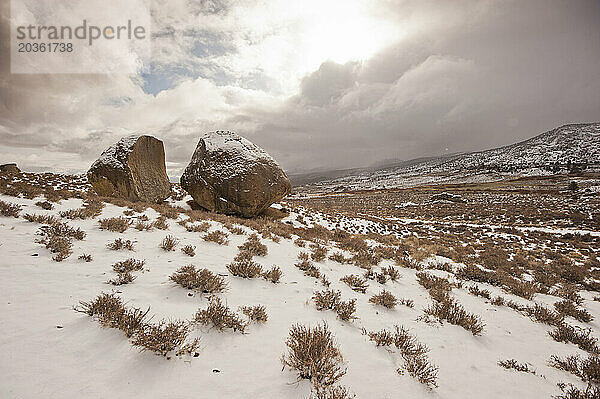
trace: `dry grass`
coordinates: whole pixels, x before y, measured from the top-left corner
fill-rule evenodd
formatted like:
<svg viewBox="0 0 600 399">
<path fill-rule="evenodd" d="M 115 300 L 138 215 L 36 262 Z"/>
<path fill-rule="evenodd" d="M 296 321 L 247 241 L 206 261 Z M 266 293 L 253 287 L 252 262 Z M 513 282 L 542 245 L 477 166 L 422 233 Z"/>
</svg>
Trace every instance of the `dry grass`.
<svg viewBox="0 0 600 399">
<path fill-rule="evenodd" d="M 368 333 L 370 340 L 376 343 L 377 346 L 389 346 L 393 345 L 399 350 L 404 361 L 403 369 L 398 369 L 399 374 L 405 370 L 414 378 L 415 378 L 421 383 L 431 388 L 437 387 L 437 378 L 438 368 L 431 363 L 427 355 L 429 349 L 424 345 L 418 342 L 416 338 L 410 334 L 408 330 L 401 326 L 396 325 L 394 332 L 385 329 L 377 332 L 372 332 Z"/>
<path fill-rule="evenodd" d="M 16 204 L 10 203 L 0 200 L 0 212 L 1 216 L 18 218 L 21 211 L 21 206 Z"/>
<path fill-rule="evenodd" d="M 527 363 L 521 363 L 514 359 L 506 359 L 508 360 L 503 360 L 498 362 L 498 365 L 508 370 L 515 370 L 521 372 L 530 373 L 535 375 L 536 374 L 535 370 L 531 369 Z"/>
<path fill-rule="evenodd" d="M 309 260 L 305 259 L 303 259 L 298 262 L 295 265 L 297 268 L 304 272 L 305 275 L 310 277 L 317 278 L 317 279 L 321 277 L 321 274 L 318 268 L 312 264 Z M 303 254 L 305 253 L 300 253 Z"/>
<path fill-rule="evenodd" d="M 265 279 L 275 284 L 279 282 L 282 275 L 282 272 L 280 268 L 276 266 L 273 266 L 272 268 L 267 271 L 262 273 L 261 276 Z"/>
<path fill-rule="evenodd" d="M 145 260 L 137 260 L 133 258 L 129 258 L 129 259 L 115 263 L 112 267 L 114 272 L 119 273 L 124 273 L 136 271 L 142 271 L 145 264 Z"/>
<path fill-rule="evenodd" d="M 308 399 L 351 399 L 357 397 L 351 394 L 347 388 L 343 386 L 328 386 L 326 387 L 315 387 Z"/>
<path fill-rule="evenodd" d="M 239 331 L 243 333 L 247 325 L 236 313 L 232 312 L 226 304 L 222 304 L 221 300 L 217 297 L 211 297 L 207 309 L 198 311 L 195 316 L 195 321 L 201 324 L 212 326 L 220 331 L 231 328 L 234 331 Z"/>
<path fill-rule="evenodd" d="M 593 320 L 593 316 L 585 309 L 578 309 L 574 302 L 564 299 L 564 300 L 554 303 L 554 306 L 558 313 L 564 316 L 570 316 L 581 322 L 587 323 Z"/>
<path fill-rule="evenodd" d="M 125 285 L 130 283 L 134 281 L 136 277 L 132 275 L 131 271 L 128 271 L 124 272 L 118 273 L 116 278 L 108 280 L 107 283 L 110 284 L 117 286 Z"/>
<path fill-rule="evenodd" d="M 122 233 L 127 230 L 131 222 L 125 217 L 116 217 L 103 219 L 99 219 L 100 229 L 105 230 Z"/>
<path fill-rule="evenodd" d="M 54 206 L 51 202 L 47 201 L 38 201 L 34 204 L 37 206 L 45 210 L 52 210 Z"/>
<path fill-rule="evenodd" d="M 38 242 L 45 245 L 53 255 L 53 260 L 60 262 L 61 261 L 69 257 L 72 253 L 72 239 L 81 240 L 87 235 L 79 228 L 75 229 L 62 222 L 55 222 L 51 224 L 42 226 L 37 234 L 41 236 Z"/>
<path fill-rule="evenodd" d="M 595 354 L 600 354 L 600 350 L 597 339 L 591 335 L 591 329 L 584 329 L 564 323 L 562 323 L 553 330 L 549 334 L 555 341 L 559 342 L 572 343 L 576 345 L 581 349 L 587 352 Z"/>
<path fill-rule="evenodd" d="M 197 270 L 192 264 L 187 266 L 184 266 L 177 270 L 174 274 L 170 276 L 170 279 L 184 288 L 197 290 L 204 293 L 219 293 L 224 292 L 227 288 L 227 284 L 224 278 L 213 273 L 207 269 Z"/>
<path fill-rule="evenodd" d="M 586 358 L 582 358 L 578 355 L 570 356 L 563 358 L 553 355 L 549 362 L 550 366 L 567 372 L 579 377 L 582 381 L 596 384 L 600 383 L 600 358 L 596 355 L 590 355 Z"/>
<path fill-rule="evenodd" d="M 489 300 L 491 300 L 491 294 L 489 290 L 484 289 L 480 289 L 478 285 L 473 285 L 468 288 L 468 289 L 471 294 L 477 296 L 485 298 Z M 503 303 L 503 299 L 501 297 L 497 297 L 501 299 L 502 299 L 501 303 L 498 304 L 502 305 L 505 303 Z"/>
<path fill-rule="evenodd" d="M 183 253 L 191 257 L 194 257 L 195 255 L 195 246 L 189 244 L 182 247 L 181 250 Z"/>
<path fill-rule="evenodd" d="M 167 235 L 162 241 L 159 246 L 159 247 L 165 251 L 174 251 L 179 242 L 179 240 L 173 236 L 171 235 Z"/>
<path fill-rule="evenodd" d="M 343 277 L 339 280 L 345 283 L 353 290 L 357 292 L 364 293 L 366 293 L 367 287 L 368 289 L 367 279 L 354 275 L 348 275 Z"/>
<path fill-rule="evenodd" d="M 152 224 L 144 221 L 138 220 L 134 226 L 135 229 L 139 231 L 148 231 L 152 229 Z"/>
<path fill-rule="evenodd" d="M 237 260 L 226 266 L 227 268 L 232 275 L 244 278 L 254 278 L 260 276 L 262 272 L 262 266 L 259 264 L 249 259 L 241 259 Z"/>
<path fill-rule="evenodd" d="M 316 262 L 321 262 L 326 259 L 328 251 L 326 247 L 316 244 L 312 244 L 311 247 L 312 252 L 311 253 L 311 259 Z"/>
<path fill-rule="evenodd" d="M 48 225 L 59 223 L 60 221 L 58 218 L 53 215 L 46 215 L 28 214 L 24 214 L 23 217 L 26 221 L 42 224 L 50 224 Z"/>
<path fill-rule="evenodd" d="M 474 335 L 480 335 L 484 329 L 484 324 L 479 316 L 467 312 L 457 301 L 446 294 L 445 296 L 437 298 L 430 306 L 424 310 L 425 314 L 436 317 L 437 319 L 441 321 L 445 320 L 451 324 L 457 325 L 469 331 Z"/>
<path fill-rule="evenodd" d="M 87 262 L 91 262 L 93 260 L 92 255 L 84 253 L 78 257 L 78 259 Z"/>
<path fill-rule="evenodd" d="M 337 305 L 341 299 L 341 292 L 332 290 L 324 290 L 316 292 L 312 298 L 314 300 L 316 308 L 320 311 L 323 310 L 335 310 Z"/>
<path fill-rule="evenodd" d="M 99 216 L 104 208 L 104 203 L 100 201 L 93 199 L 86 200 L 81 208 L 66 210 L 68 211 L 61 211 L 60 216 L 71 220 L 78 219 L 87 219 Z"/>
<path fill-rule="evenodd" d="M 132 241 L 130 240 L 124 240 L 120 238 L 116 238 L 114 242 L 107 244 L 107 248 L 111 250 L 120 250 L 124 249 L 132 251 L 134 250 L 134 245 Z"/>
<path fill-rule="evenodd" d="M 151 223 L 151 227 L 154 228 L 161 230 L 167 230 L 169 227 L 168 223 L 166 221 L 167 218 L 165 216 L 161 215 L 155 221 Z"/>
<path fill-rule="evenodd" d="M 227 245 L 228 243 L 228 235 L 224 232 L 220 230 L 215 230 L 215 231 L 205 234 L 203 237 L 204 240 L 210 242 L 214 242 L 220 245 Z"/>
<path fill-rule="evenodd" d="M 261 305 L 257 305 L 255 306 L 244 306 L 240 308 L 243 314 L 244 314 L 252 321 L 259 323 L 265 323 L 268 318 L 265 307 Z"/>
<path fill-rule="evenodd" d="M 268 251 L 266 245 L 262 244 L 258 235 L 254 233 L 248 237 L 248 240 L 243 244 L 238 247 L 240 252 L 244 252 L 252 256 L 266 256 Z"/>
<path fill-rule="evenodd" d="M 190 330 L 188 323 L 181 321 L 160 321 L 156 324 L 149 323 L 148 318 L 149 308 L 145 311 L 138 308 L 126 308 L 121 299 L 114 294 L 101 293 L 95 300 L 88 302 L 81 302 L 75 310 L 96 318 L 105 327 L 120 329 L 127 337 L 131 339 L 132 345 L 140 347 L 142 351 L 149 350 L 159 355 L 165 356 L 170 352 L 180 347 L 179 354 L 184 350 L 188 352 L 194 351 L 198 344 L 198 340 L 185 344 L 186 339 Z"/>
<path fill-rule="evenodd" d="M 399 272 L 396 268 L 392 266 L 387 266 L 389 267 L 382 268 L 382 270 L 383 274 L 387 275 L 391 281 L 397 281 L 401 276 Z"/>
<path fill-rule="evenodd" d="M 211 225 L 209 222 L 203 222 L 199 224 L 188 224 L 185 220 L 184 225 L 184 226 L 188 232 L 203 232 L 201 233 L 207 232 Z"/>
<path fill-rule="evenodd" d="M 397 300 L 395 296 L 390 292 L 386 290 L 382 290 L 379 294 L 372 296 L 369 300 L 369 302 L 389 309 L 394 309 L 397 304 Z"/>
<path fill-rule="evenodd" d="M 600 399 L 600 387 L 592 384 L 588 384 L 584 390 L 582 390 L 572 385 L 573 384 L 557 383 L 562 392 L 562 394 L 552 397 L 555 399 Z"/>
<path fill-rule="evenodd" d="M 346 367 L 344 366 L 342 354 L 334 341 L 333 335 L 325 323 L 312 328 L 299 324 L 293 325 L 290 330 L 289 336 L 286 341 L 287 353 L 282 356 L 282 361 L 285 366 L 297 371 L 298 375 L 298 381 L 309 378 L 315 387 L 326 387 L 335 384 L 346 372 Z"/>
</svg>

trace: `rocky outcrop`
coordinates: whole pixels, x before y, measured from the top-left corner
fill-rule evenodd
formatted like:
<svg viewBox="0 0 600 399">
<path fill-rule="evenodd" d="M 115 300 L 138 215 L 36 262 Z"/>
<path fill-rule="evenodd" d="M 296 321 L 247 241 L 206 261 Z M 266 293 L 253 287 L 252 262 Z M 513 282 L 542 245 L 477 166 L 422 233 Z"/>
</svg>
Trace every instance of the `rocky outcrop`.
<svg viewBox="0 0 600 399">
<path fill-rule="evenodd" d="M 278 201 L 291 192 L 291 184 L 285 173 L 273 158 L 262 149 L 239 135 L 228 131 L 209 132 L 201 137 L 191 160 L 181 178 L 181 185 L 194 199 L 200 206 L 208 210 L 229 214 L 237 214 L 243 217 L 252 217 L 262 212 L 273 203 Z"/>
<path fill-rule="evenodd" d="M 149 135 L 125 137 L 102 153 L 99 159 L 94 162 L 87 174 L 88 181 L 99 195 L 123 198 L 133 201 L 160 202 L 166 199 L 170 194 L 171 190 L 169 181 L 166 172 L 164 147 L 161 141 Z"/>
<path fill-rule="evenodd" d="M 5 174 L 17 174 L 21 173 L 20 169 L 18 168 L 16 163 L 10 163 L 6 164 L 0 165 L 0 173 Z"/>
</svg>

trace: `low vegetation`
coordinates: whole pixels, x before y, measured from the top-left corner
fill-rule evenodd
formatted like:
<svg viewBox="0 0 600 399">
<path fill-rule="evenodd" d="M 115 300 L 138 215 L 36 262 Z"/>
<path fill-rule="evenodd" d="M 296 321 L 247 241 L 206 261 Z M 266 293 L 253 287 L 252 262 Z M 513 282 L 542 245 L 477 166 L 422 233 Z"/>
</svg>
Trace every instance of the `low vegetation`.
<svg viewBox="0 0 600 399">
<path fill-rule="evenodd" d="M 227 284 L 224 278 L 215 274 L 207 269 L 198 270 L 192 265 L 188 265 L 180 268 L 174 274 L 170 276 L 171 280 L 181 286 L 188 289 L 197 290 L 203 293 L 209 293 L 211 294 L 224 292 L 227 288 Z"/>
<path fill-rule="evenodd" d="M 212 296 L 208 306 L 205 310 L 198 310 L 195 316 L 195 321 L 200 324 L 209 325 L 221 331 L 229 329 L 243 333 L 247 325 L 247 323 L 242 320 L 239 315 L 231 311 L 227 305 L 221 302 L 220 298 Z"/>
<path fill-rule="evenodd" d="M 109 231 L 122 233 L 126 231 L 131 224 L 130 220 L 125 217 L 119 216 L 121 217 L 116 217 L 103 219 L 99 219 L 100 229 Z"/>
</svg>

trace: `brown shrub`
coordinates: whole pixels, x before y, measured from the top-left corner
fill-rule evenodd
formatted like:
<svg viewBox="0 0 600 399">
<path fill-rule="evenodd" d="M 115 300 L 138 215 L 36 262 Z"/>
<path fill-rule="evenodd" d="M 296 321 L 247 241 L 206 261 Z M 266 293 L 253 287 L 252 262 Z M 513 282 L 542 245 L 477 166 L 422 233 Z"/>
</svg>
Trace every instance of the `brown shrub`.
<svg viewBox="0 0 600 399">
<path fill-rule="evenodd" d="M 316 292 L 312 298 L 315 302 L 317 310 L 334 310 L 339 302 L 341 298 L 341 291 L 325 290 L 322 291 Z"/>
<path fill-rule="evenodd" d="M 78 257 L 78 259 L 87 262 L 91 262 L 93 260 L 92 255 L 84 253 Z"/>
<path fill-rule="evenodd" d="M 269 270 L 267 271 L 262 273 L 262 277 L 267 280 L 273 283 L 278 283 L 282 275 L 282 272 L 280 268 L 276 266 L 274 266 Z"/>
<path fill-rule="evenodd" d="M 148 350 L 160 355 L 165 356 L 172 351 L 183 345 L 190 331 L 190 327 L 188 323 L 183 321 L 168 321 L 162 320 L 156 324 L 147 324 L 136 333 L 132 341 L 132 345 L 140 347 L 142 351 Z M 191 352 L 196 348 L 185 348 Z"/>
<path fill-rule="evenodd" d="M 310 379 L 314 386 L 323 387 L 330 386 L 336 383 L 346 372 L 346 368 L 343 363 L 343 358 L 339 349 L 334 341 L 333 335 L 326 324 L 319 325 L 312 328 L 300 324 L 292 325 L 287 341 L 286 339 L 287 352 L 282 358 L 283 366 L 288 366 L 298 372 L 298 382 L 302 379 Z"/>
<path fill-rule="evenodd" d="M 214 242 L 220 245 L 227 245 L 228 243 L 228 239 L 227 241 L 228 235 L 224 232 L 219 230 L 215 230 L 215 231 L 208 233 L 203 236 L 203 239 L 206 241 Z"/>
<path fill-rule="evenodd" d="M 131 222 L 127 218 L 123 217 L 112 217 L 114 218 L 99 219 L 100 229 L 105 230 L 122 233 L 127 230 Z"/>
<path fill-rule="evenodd" d="M 151 226 L 152 228 L 156 228 L 160 230 L 167 230 L 169 227 L 168 223 L 166 221 L 167 218 L 165 216 L 161 215 L 153 222 L 152 222 Z"/>
<path fill-rule="evenodd" d="M 427 308 L 424 311 L 426 315 L 430 315 L 435 317 L 440 321 L 445 320 L 452 324 L 460 326 L 469 331 L 474 335 L 479 335 L 483 332 L 484 324 L 479 316 L 469 313 L 455 300 L 448 295 L 445 296 L 435 301 Z"/>
<path fill-rule="evenodd" d="M 588 384 L 585 389 L 586 390 L 581 390 L 571 384 L 559 383 L 558 382 L 557 386 L 561 389 L 562 393 L 561 395 L 553 396 L 554 399 L 600 399 L 600 387 L 592 384 Z"/>
<path fill-rule="evenodd" d="M 484 289 L 480 289 L 478 285 L 473 285 L 468 288 L 468 289 L 471 294 L 477 296 L 482 297 L 487 299 L 491 299 L 491 294 L 489 290 Z M 500 304 L 498 305 L 503 305 L 503 300 Z M 504 299 L 500 297 L 499 297 L 497 298 Z"/>
<path fill-rule="evenodd" d="M 23 217 L 26 220 L 30 222 L 38 223 L 43 224 L 55 224 L 60 222 L 60 220 L 53 215 L 46 215 L 28 214 L 24 214 Z"/>
<path fill-rule="evenodd" d="M 356 299 L 352 299 L 349 301 L 339 301 L 336 306 L 335 310 L 339 318 L 343 321 L 347 322 L 357 318 L 354 314 L 356 311 Z"/>
<path fill-rule="evenodd" d="M 37 206 L 45 210 L 49 210 L 53 209 L 54 205 L 51 202 L 47 201 L 38 201 L 34 204 Z"/>
<path fill-rule="evenodd" d="M 249 319 L 258 323 L 264 323 L 267 321 L 268 317 L 264 306 L 260 305 L 254 306 L 245 306 L 241 307 L 241 310 Z"/>
<path fill-rule="evenodd" d="M 581 309 L 577 308 L 574 302 L 564 299 L 566 300 L 559 301 L 553 304 L 555 308 L 562 316 L 570 316 L 581 322 L 587 323 L 593 320 L 593 316 L 585 309 Z"/>
<path fill-rule="evenodd" d="M 342 264 L 346 264 L 351 262 L 352 260 L 352 258 L 346 258 L 342 252 L 335 252 L 329 256 L 329 259 L 335 262 Z"/>
<path fill-rule="evenodd" d="M 159 246 L 159 247 L 165 251 L 174 251 L 179 242 L 179 240 L 173 236 L 171 235 L 167 235 L 162 241 Z"/>
<path fill-rule="evenodd" d="M 107 283 L 110 284 L 117 286 L 128 284 L 134 281 L 136 277 L 132 275 L 130 271 L 125 271 L 127 272 L 123 272 L 117 273 L 117 278 L 108 280 Z"/>
<path fill-rule="evenodd" d="M 262 272 L 262 266 L 259 264 L 249 259 L 239 259 L 226 266 L 229 272 L 236 276 L 244 278 L 254 278 L 260 276 Z"/>
<path fill-rule="evenodd" d="M 519 363 L 517 360 L 513 359 L 509 359 L 507 360 L 500 361 L 499 360 L 498 365 L 508 370 L 515 370 L 521 372 L 530 373 L 535 375 L 536 374 L 535 370 L 531 369 L 527 363 Z"/>
<path fill-rule="evenodd" d="M 134 245 L 132 241 L 128 240 L 124 240 L 120 238 L 116 238 L 114 242 L 107 244 L 107 248 L 111 250 L 119 250 L 124 249 L 132 251 L 134 250 Z"/>
<path fill-rule="evenodd" d="M 352 290 L 363 293 L 366 293 L 367 287 L 368 289 L 367 279 L 354 275 L 347 275 L 339 280 L 347 284 Z"/>
<path fill-rule="evenodd" d="M 311 259 L 316 262 L 320 262 L 326 259 L 328 250 L 323 246 L 316 244 L 312 244 L 311 247 L 312 250 L 311 255 Z"/>
<path fill-rule="evenodd" d="M 239 316 L 230 310 L 226 305 L 222 304 L 220 299 L 217 297 L 211 297 L 207 309 L 198 311 L 195 316 L 195 321 L 205 325 L 211 325 L 221 331 L 227 328 L 231 328 L 235 331 L 239 331 L 243 333 L 247 324 L 241 320 Z"/>
<path fill-rule="evenodd" d="M 152 229 L 152 224 L 139 220 L 138 220 L 134 226 L 135 229 L 139 231 L 147 231 Z"/>
<path fill-rule="evenodd" d="M 1 216 L 18 218 L 21 211 L 21 206 L 17 204 L 10 203 L 0 200 L 0 212 Z"/>
<path fill-rule="evenodd" d="M 187 266 L 184 266 L 177 270 L 174 274 L 170 276 L 171 280 L 185 288 L 198 290 L 204 293 L 219 293 L 224 292 L 227 288 L 227 284 L 223 277 L 216 275 L 207 269 L 197 270 L 192 264 Z"/>
<path fill-rule="evenodd" d="M 429 349 L 424 345 L 418 342 L 416 338 L 410 334 L 408 330 L 401 326 L 395 325 L 395 333 L 385 329 L 378 332 L 372 332 L 368 333 L 370 340 L 375 342 L 377 346 L 387 346 L 394 345 L 400 352 L 404 361 L 403 367 L 412 377 L 417 379 L 421 383 L 430 388 L 437 387 L 437 378 L 438 368 L 431 363 L 427 355 Z M 398 373 L 402 373 L 403 369 L 398 369 Z"/>
<path fill-rule="evenodd" d="M 69 219 L 87 219 L 99 216 L 104 208 L 104 203 L 97 200 L 87 199 L 81 208 L 66 210 L 68 211 L 61 211 L 59 216 Z"/>
<path fill-rule="evenodd" d="M 600 349 L 597 343 L 597 339 L 591 335 L 591 329 L 584 329 L 564 323 L 562 323 L 553 330 L 549 334 L 555 341 L 559 342 L 572 343 L 576 345 L 581 349 L 592 354 L 600 354 Z"/>
<path fill-rule="evenodd" d="M 368 301 L 373 304 L 382 306 L 389 309 L 393 309 L 397 304 L 397 300 L 395 296 L 388 291 L 382 290 L 379 294 L 372 296 Z"/>
<path fill-rule="evenodd" d="M 397 281 L 401 276 L 399 272 L 396 268 L 392 266 L 388 266 L 388 267 L 382 269 L 383 274 L 389 276 L 390 280 L 393 281 Z"/>
<path fill-rule="evenodd" d="M 191 257 L 194 257 L 195 255 L 195 249 L 196 247 L 192 245 L 186 245 L 181 248 L 181 250 L 182 252 L 187 255 Z"/>
<path fill-rule="evenodd" d="M 266 256 L 268 251 L 266 245 L 262 244 L 258 235 L 254 233 L 248 237 L 248 239 L 245 243 L 238 247 L 240 252 L 244 252 L 249 254 L 252 256 Z"/>
<path fill-rule="evenodd" d="M 321 274 L 318 268 L 312 264 L 309 260 L 304 259 L 299 262 L 298 262 L 294 265 L 299 269 L 303 271 L 305 275 L 310 277 L 317 278 L 317 279 L 321 277 Z"/>
</svg>

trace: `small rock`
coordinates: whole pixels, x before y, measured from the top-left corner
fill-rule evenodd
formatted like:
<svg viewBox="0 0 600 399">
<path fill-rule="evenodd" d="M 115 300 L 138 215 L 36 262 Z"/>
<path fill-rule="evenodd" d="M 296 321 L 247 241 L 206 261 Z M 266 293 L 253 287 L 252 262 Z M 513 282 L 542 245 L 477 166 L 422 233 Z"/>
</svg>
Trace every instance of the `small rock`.
<svg viewBox="0 0 600 399">
<path fill-rule="evenodd" d="M 60 325 L 57 325 L 56 327 L 57 329 L 61 329 L 64 327 Z"/>
<path fill-rule="evenodd" d="M 194 352 L 193 358 L 194 357 L 199 357 L 199 353 L 198 352 Z"/>
<path fill-rule="evenodd" d="M 188 295 L 190 297 L 194 296 L 193 295 L 193 293 L 189 292 Z"/>
<path fill-rule="evenodd" d="M 34 253 L 30 256 L 36 257 L 40 255 L 38 253 Z"/>
<path fill-rule="evenodd" d="M 220 373 L 220 370 L 218 369 L 213 369 L 212 372 L 215 373 Z"/>
</svg>

